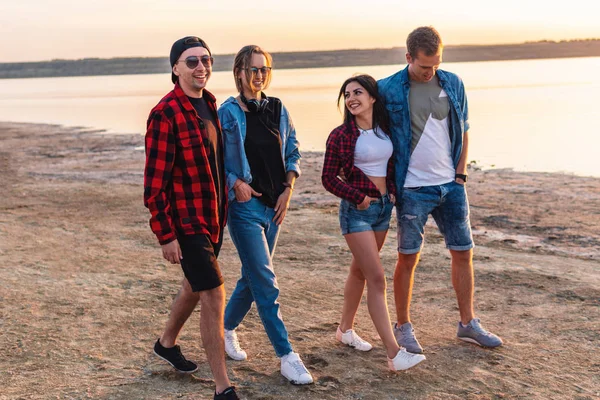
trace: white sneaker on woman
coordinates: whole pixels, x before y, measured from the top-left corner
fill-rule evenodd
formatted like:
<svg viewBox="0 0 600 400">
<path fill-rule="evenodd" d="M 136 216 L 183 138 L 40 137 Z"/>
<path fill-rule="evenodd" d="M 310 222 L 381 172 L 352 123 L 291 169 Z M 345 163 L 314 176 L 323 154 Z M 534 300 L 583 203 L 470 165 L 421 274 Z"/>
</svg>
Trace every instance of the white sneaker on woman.
<svg viewBox="0 0 600 400">
<path fill-rule="evenodd" d="M 241 349 L 235 330 L 230 330 L 224 329 L 224 335 L 225 351 L 230 358 L 237 361 L 247 360 L 247 353 Z"/>
<path fill-rule="evenodd" d="M 426 359 L 425 355 L 419 354 L 415 354 L 407 352 L 406 349 L 401 347 L 399 351 L 396 356 L 391 360 L 388 356 L 388 366 L 390 370 L 395 371 L 405 370 L 410 368 L 418 364 Z"/>
<path fill-rule="evenodd" d="M 371 350 L 373 346 L 368 342 L 362 339 L 354 330 L 350 329 L 343 333 L 338 326 L 336 333 L 336 339 L 342 343 L 361 351 L 367 351 Z"/>
<path fill-rule="evenodd" d="M 313 379 L 310 373 L 306 368 L 303 363 L 298 354 L 294 352 L 289 353 L 281 358 L 281 374 L 289 380 L 293 384 L 300 385 L 309 384 L 313 383 Z"/>
</svg>

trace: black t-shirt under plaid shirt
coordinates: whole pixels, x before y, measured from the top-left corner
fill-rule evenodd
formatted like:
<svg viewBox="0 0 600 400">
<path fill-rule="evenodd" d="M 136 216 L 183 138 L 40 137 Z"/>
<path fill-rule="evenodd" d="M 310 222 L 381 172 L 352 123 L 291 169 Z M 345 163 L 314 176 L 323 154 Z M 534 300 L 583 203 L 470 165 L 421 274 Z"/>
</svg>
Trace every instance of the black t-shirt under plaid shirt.
<svg viewBox="0 0 600 400">
<path fill-rule="evenodd" d="M 208 153 L 211 153 L 206 126 L 177 82 L 174 88 L 151 111 L 147 122 L 146 143 L 146 161 L 144 175 L 144 203 L 151 213 L 150 226 L 162 245 L 175 240 L 179 235 L 208 234 L 213 243 L 218 243 L 226 221 L 227 195 L 225 188 L 217 190 L 219 183 L 214 180 Z M 222 154 L 223 145 L 220 125 L 217 114 L 215 97 L 204 88 L 203 97 L 210 111 L 217 129 L 218 154 Z"/>
<path fill-rule="evenodd" d="M 223 167 L 224 163 L 222 151 L 220 149 L 219 144 L 217 127 L 213 116 L 204 98 L 192 98 L 188 96 L 188 98 L 202 120 L 205 126 L 207 133 L 206 141 L 207 139 L 206 147 L 208 151 L 208 157 L 212 174 L 219 200 L 219 214 L 222 218 L 224 214 L 224 203 L 225 199 L 224 186 L 225 188 Z M 223 221 L 220 221 L 220 226 L 223 227 Z"/>
</svg>

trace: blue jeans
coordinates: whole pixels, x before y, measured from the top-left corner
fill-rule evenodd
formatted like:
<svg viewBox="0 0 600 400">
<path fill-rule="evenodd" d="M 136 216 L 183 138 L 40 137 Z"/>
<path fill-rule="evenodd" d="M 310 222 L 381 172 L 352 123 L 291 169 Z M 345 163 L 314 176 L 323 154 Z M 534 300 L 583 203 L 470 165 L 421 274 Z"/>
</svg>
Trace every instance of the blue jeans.
<svg viewBox="0 0 600 400">
<path fill-rule="evenodd" d="M 412 188 L 404 188 L 400 205 L 397 209 L 398 235 L 398 252 L 404 254 L 414 254 L 421 251 L 424 240 L 424 227 L 430 214 L 432 215 L 445 240 L 446 246 L 449 250 L 465 251 L 474 247 L 470 224 L 468 199 L 465 186 L 452 181 L 442 185 L 427 186 Z"/>
<path fill-rule="evenodd" d="M 231 237 L 238 252 L 242 265 L 240 278 L 226 306 L 224 318 L 224 327 L 228 330 L 234 330 L 243 320 L 254 302 L 266 332 L 275 350 L 276 356 L 281 357 L 293 351 L 288 338 L 288 333 L 281 316 L 278 300 L 279 290 L 275 273 L 273 267 L 272 260 L 279 233 L 279 228 L 273 220 L 275 213 L 274 209 L 266 206 L 256 198 L 252 198 L 247 202 L 240 203 L 235 200 L 230 203 L 228 218 L 228 226 Z"/>
</svg>

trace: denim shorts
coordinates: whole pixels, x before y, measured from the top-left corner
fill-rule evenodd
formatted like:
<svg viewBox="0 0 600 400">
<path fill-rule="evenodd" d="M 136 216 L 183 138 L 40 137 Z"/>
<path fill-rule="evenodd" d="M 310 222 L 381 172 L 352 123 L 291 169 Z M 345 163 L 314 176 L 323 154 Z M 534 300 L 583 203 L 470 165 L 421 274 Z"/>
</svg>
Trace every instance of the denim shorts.
<svg viewBox="0 0 600 400">
<path fill-rule="evenodd" d="M 474 247 L 469 215 L 469 205 L 465 186 L 452 181 L 442 185 L 427 186 L 412 188 L 404 188 L 402 198 L 397 209 L 398 237 L 398 252 L 404 254 L 414 254 L 421 251 L 424 241 L 424 227 L 430 213 L 434 219 L 445 240 L 446 246 L 449 250 L 464 251 Z"/>
<path fill-rule="evenodd" d="M 366 231 L 388 231 L 393 206 L 387 194 L 380 198 L 372 200 L 370 206 L 364 210 L 358 210 L 356 205 L 346 200 L 342 199 L 340 204 L 339 213 L 340 226 L 343 235 Z"/>
</svg>

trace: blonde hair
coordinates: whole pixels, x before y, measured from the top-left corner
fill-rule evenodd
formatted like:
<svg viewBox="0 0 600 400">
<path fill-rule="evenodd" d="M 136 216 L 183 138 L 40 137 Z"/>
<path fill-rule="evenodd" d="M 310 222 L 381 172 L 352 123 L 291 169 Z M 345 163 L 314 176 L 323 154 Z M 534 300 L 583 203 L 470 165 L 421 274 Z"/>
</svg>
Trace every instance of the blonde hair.
<svg viewBox="0 0 600 400">
<path fill-rule="evenodd" d="M 270 54 L 257 45 L 248 45 L 239 50 L 234 59 L 233 68 L 233 73 L 236 87 L 239 92 L 243 92 L 243 87 L 242 78 L 239 76 L 242 70 L 246 70 L 246 83 L 253 91 L 257 91 L 252 82 L 252 75 L 249 71 L 251 59 L 253 54 L 258 54 L 263 55 L 266 59 L 266 66 L 272 67 L 272 58 Z M 271 80 L 271 73 L 269 73 L 264 79 L 264 90 L 269 87 Z"/>
</svg>

